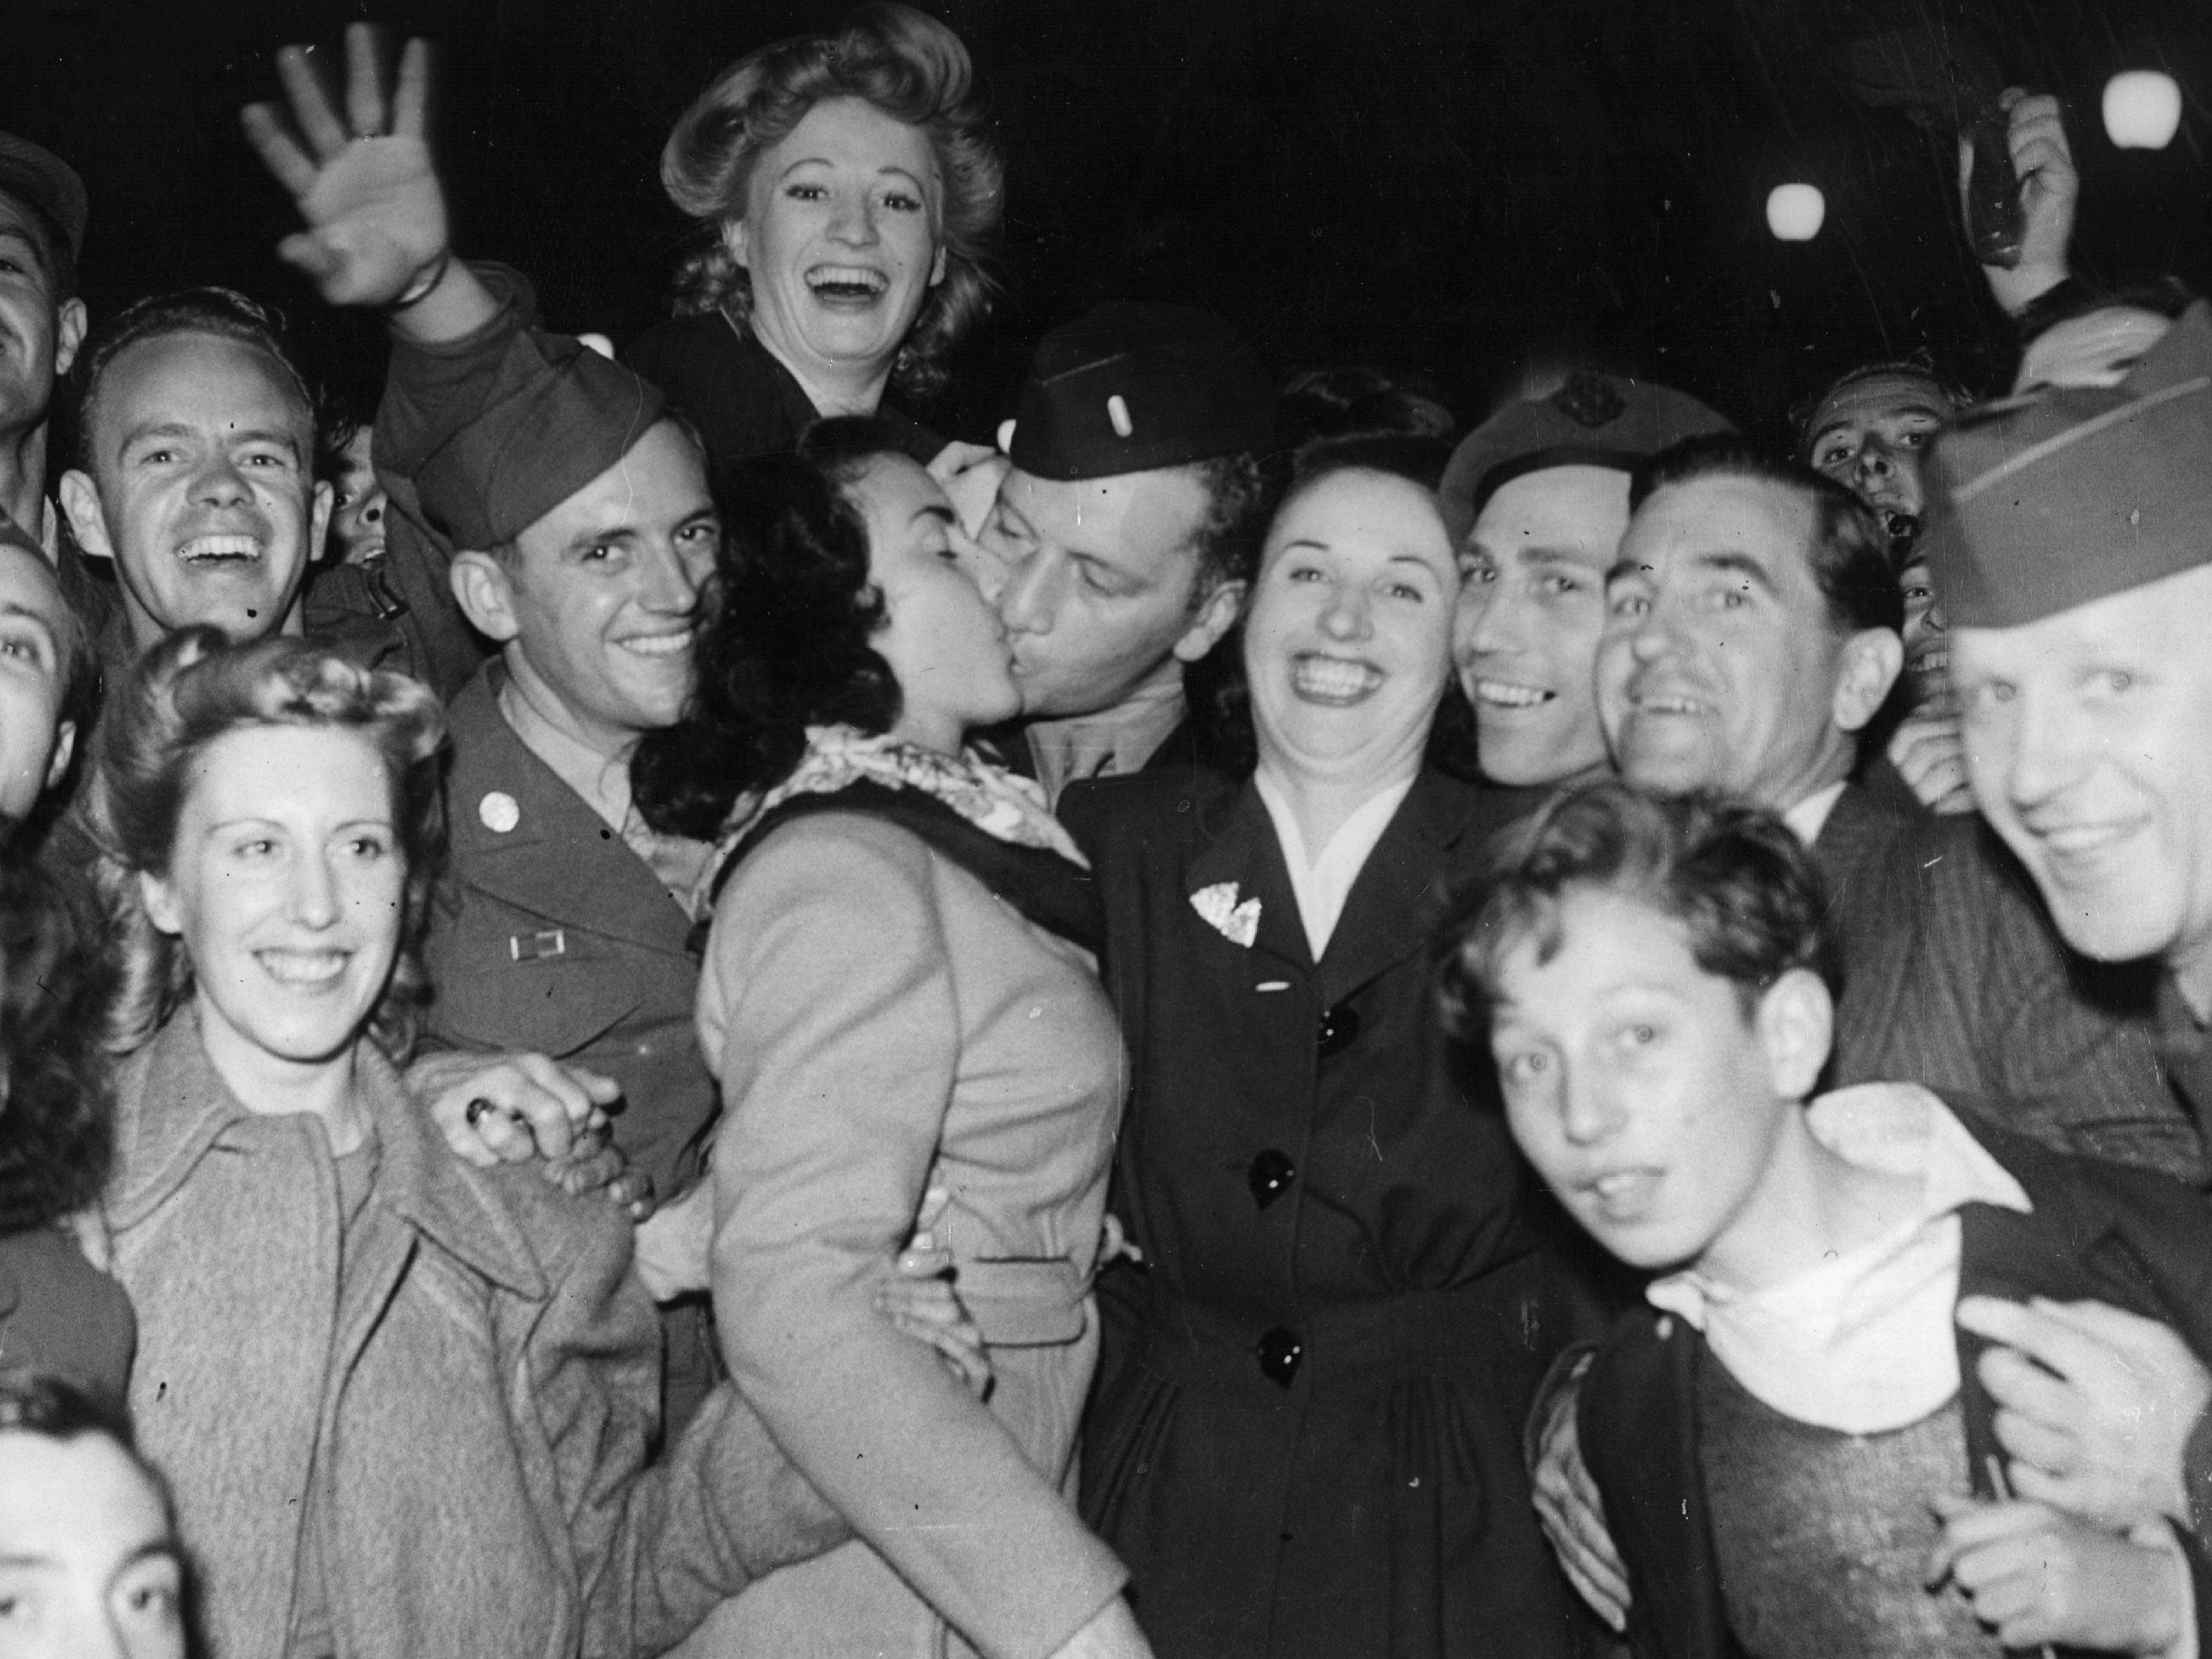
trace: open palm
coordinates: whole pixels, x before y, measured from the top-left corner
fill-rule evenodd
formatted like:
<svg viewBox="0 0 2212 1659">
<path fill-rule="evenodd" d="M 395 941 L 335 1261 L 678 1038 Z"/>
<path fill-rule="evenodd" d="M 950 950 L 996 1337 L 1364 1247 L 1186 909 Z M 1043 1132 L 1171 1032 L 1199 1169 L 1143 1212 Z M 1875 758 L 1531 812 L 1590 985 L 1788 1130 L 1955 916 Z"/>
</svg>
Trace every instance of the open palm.
<svg viewBox="0 0 2212 1659">
<path fill-rule="evenodd" d="M 342 124 L 301 47 L 287 46 L 276 57 L 297 136 L 271 104 L 254 104 L 242 112 L 246 135 L 271 172 L 291 193 L 307 228 L 279 243 L 279 255 L 309 274 L 327 301 L 345 305 L 388 304 L 444 255 L 447 246 L 447 207 L 425 136 L 428 70 L 427 46 L 418 39 L 406 44 L 388 112 L 379 82 L 374 31 L 357 24 L 348 30 L 347 123 Z"/>
</svg>

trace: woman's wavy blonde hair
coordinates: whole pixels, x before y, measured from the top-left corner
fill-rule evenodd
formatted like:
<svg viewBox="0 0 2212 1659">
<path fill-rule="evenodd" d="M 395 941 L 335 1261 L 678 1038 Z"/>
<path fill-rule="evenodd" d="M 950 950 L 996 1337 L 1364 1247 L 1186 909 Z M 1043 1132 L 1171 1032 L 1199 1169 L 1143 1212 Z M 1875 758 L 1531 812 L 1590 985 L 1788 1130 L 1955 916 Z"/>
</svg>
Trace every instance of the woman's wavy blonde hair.
<svg viewBox="0 0 2212 1659">
<path fill-rule="evenodd" d="M 835 33 L 799 37 L 759 48 L 723 70 L 678 119 L 662 152 L 661 180 L 674 204 L 705 226 L 700 243 L 679 264 L 676 281 L 679 315 L 723 309 L 742 322 L 750 314 L 750 277 L 721 240 L 721 226 L 744 216 L 750 173 L 762 152 L 787 137 L 819 100 L 838 98 L 862 99 L 889 117 L 924 131 L 931 143 L 943 188 L 939 235 L 946 254 L 946 275 L 928 294 L 894 362 L 892 380 L 908 396 L 925 398 L 942 387 L 951 347 L 988 312 L 995 285 L 981 265 L 996 242 L 1004 206 L 1003 164 L 983 132 L 982 105 L 966 47 L 943 23 L 908 7 L 880 0 L 849 12 Z"/>
<path fill-rule="evenodd" d="M 199 626 L 179 630 L 151 649 L 111 699 L 100 725 L 92 783 L 90 823 L 100 852 L 97 876 L 111 924 L 118 974 L 104 1042 L 110 1054 L 127 1054 L 150 1040 L 192 994 L 192 967 L 183 941 L 156 928 L 146 908 L 139 876 L 167 877 L 195 763 L 211 744 L 231 732 L 258 726 L 343 729 L 366 736 L 382 758 L 392 792 L 394 823 L 406 869 L 399 946 L 390 980 L 368 1024 L 368 1033 L 397 1063 L 406 1060 L 428 986 L 419 957 L 419 938 L 442 852 L 438 758 L 447 737 L 444 713 L 430 690 L 400 673 L 365 670 L 301 639 L 281 636 L 232 647 L 218 629 Z"/>
</svg>

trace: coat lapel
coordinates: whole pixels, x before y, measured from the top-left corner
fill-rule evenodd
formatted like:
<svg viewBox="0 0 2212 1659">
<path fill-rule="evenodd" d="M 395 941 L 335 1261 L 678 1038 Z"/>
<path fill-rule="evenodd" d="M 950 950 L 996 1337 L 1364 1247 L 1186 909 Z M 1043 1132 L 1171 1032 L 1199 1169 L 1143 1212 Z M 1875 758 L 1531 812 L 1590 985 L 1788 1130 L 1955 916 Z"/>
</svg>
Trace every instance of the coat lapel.
<svg viewBox="0 0 2212 1659">
<path fill-rule="evenodd" d="M 1477 792 L 1434 772 L 1423 771 L 1399 807 L 1355 880 L 1319 967 L 1322 1001 L 1332 1006 L 1423 948 L 1444 898 L 1446 853 L 1462 837 L 1474 813 Z"/>
<path fill-rule="evenodd" d="M 1203 889 L 1234 884 L 1238 902 L 1256 898 L 1260 903 L 1257 934 L 1251 950 L 1306 975 L 1313 971 L 1314 964 L 1274 825 L 1250 778 L 1237 787 L 1216 821 L 1200 820 L 1201 844 L 1190 860 L 1182 886 L 1186 898 Z M 1225 950 L 1242 952 L 1244 949 L 1206 923 L 1200 924 Z"/>
<path fill-rule="evenodd" d="M 547 920 L 674 955 L 684 955 L 692 924 L 650 869 L 591 807 L 520 741 L 499 710 L 495 694 L 504 671 L 495 659 L 456 697 L 450 714 L 455 754 L 447 785 L 448 817 L 456 867 L 465 870 L 467 882 L 506 903 Z M 512 805 L 511 828 L 495 827 L 510 817 L 501 807 L 501 798 Z"/>
</svg>

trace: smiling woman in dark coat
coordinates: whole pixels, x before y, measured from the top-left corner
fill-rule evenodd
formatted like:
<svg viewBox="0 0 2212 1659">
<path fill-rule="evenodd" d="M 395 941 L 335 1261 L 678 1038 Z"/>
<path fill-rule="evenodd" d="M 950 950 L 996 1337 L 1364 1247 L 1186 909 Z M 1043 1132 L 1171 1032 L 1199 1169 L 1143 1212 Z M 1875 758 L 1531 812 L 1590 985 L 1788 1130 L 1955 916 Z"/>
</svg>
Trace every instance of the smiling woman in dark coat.
<svg viewBox="0 0 2212 1659">
<path fill-rule="evenodd" d="M 1557 1343 L 1516 1159 L 1496 1108 L 1468 1097 L 1436 1029 L 1425 938 L 1447 885 L 1471 866 L 1489 825 L 1483 795 L 1423 762 L 1447 678 L 1458 574 L 1433 493 L 1447 451 L 1426 439 L 1346 439 L 1307 453 L 1267 538 L 1243 647 L 1260 761 L 1252 777 L 1141 775 L 1070 789 L 1061 811 L 1091 853 L 1107 909 L 1106 976 L 1136 1067 L 1120 1152 L 1118 1206 L 1149 1264 L 1133 1306 L 1109 1324 L 1108 1354 L 1085 1426 L 1085 1511 L 1131 1566 L 1133 1605 L 1163 1659 L 1551 1654 L 1565 1650 L 1564 1590 L 1534 1522 L 1517 1438 L 1531 1391 Z"/>
</svg>

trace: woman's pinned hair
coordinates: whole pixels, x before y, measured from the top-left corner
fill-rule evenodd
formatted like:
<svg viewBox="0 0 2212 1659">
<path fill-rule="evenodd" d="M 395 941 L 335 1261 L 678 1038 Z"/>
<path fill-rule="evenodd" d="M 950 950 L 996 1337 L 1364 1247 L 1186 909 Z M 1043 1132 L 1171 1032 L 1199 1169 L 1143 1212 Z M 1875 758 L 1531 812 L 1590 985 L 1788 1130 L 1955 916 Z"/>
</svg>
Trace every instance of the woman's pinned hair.
<svg viewBox="0 0 2212 1659">
<path fill-rule="evenodd" d="M 111 1053 L 130 1054 L 152 1038 L 192 992 L 191 964 L 180 942 L 155 928 L 146 909 L 138 877 L 168 875 L 178 830 L 197 763 L 210 746 L 233 732 L 257 727 L 325 727 L 355 732 L 367 738 L 383 758 L 407 876 L 400 950 L 390 984 L 370 1023 L 370 1032 L 397 1061 L 411 1048 L 415 1016 L 428 988 L 415 949 L 442 845 L 437 760 L 447 734 L 443 710 L 430 690 L 404 675 L 362 668 L 330 650 L 282 635 L 235 647 L 215 628 L 198 625 L 173 634 L 149 651 L 110 700 L 100 728 L 90 799 L 93 833 L 100 848 L 99 878 L 114 930 L 122 980 L 107 1025 L 106 1045 Z"/>
<path fill-rule="evenodd" d="M 720 240 L 720 226 L 744 216 L 751 171 L 763 152 L 792 133 L 817 103 L 838 97 L 862 100 L 890 118 L 922 130 L 929 140 L 943 193 L 938 234 L 946 256 L 945 276 L 931 290 L 893 367 L 894 381 L 911 396 L 926 397 L 943 386 L 951 348 L 987 313 L 994 287 L 982 264 L 995 246 L 1004 208 L 1003 164 L 983 130 L 983 108 L 966 46 L 946 26 L 908 6 L 878 0 L 849 12 L 834 33 L 794 38 L 760 48 L 725 68 L 678 120 L 664 149 L 660 170 L 665 190 L 677 207 L 706 227 L 702 241 L 678 268 L 678 311 L 686 313 L 726 309 L 741 321 L 750 314 L 750 276 Z"/>
</svg>

